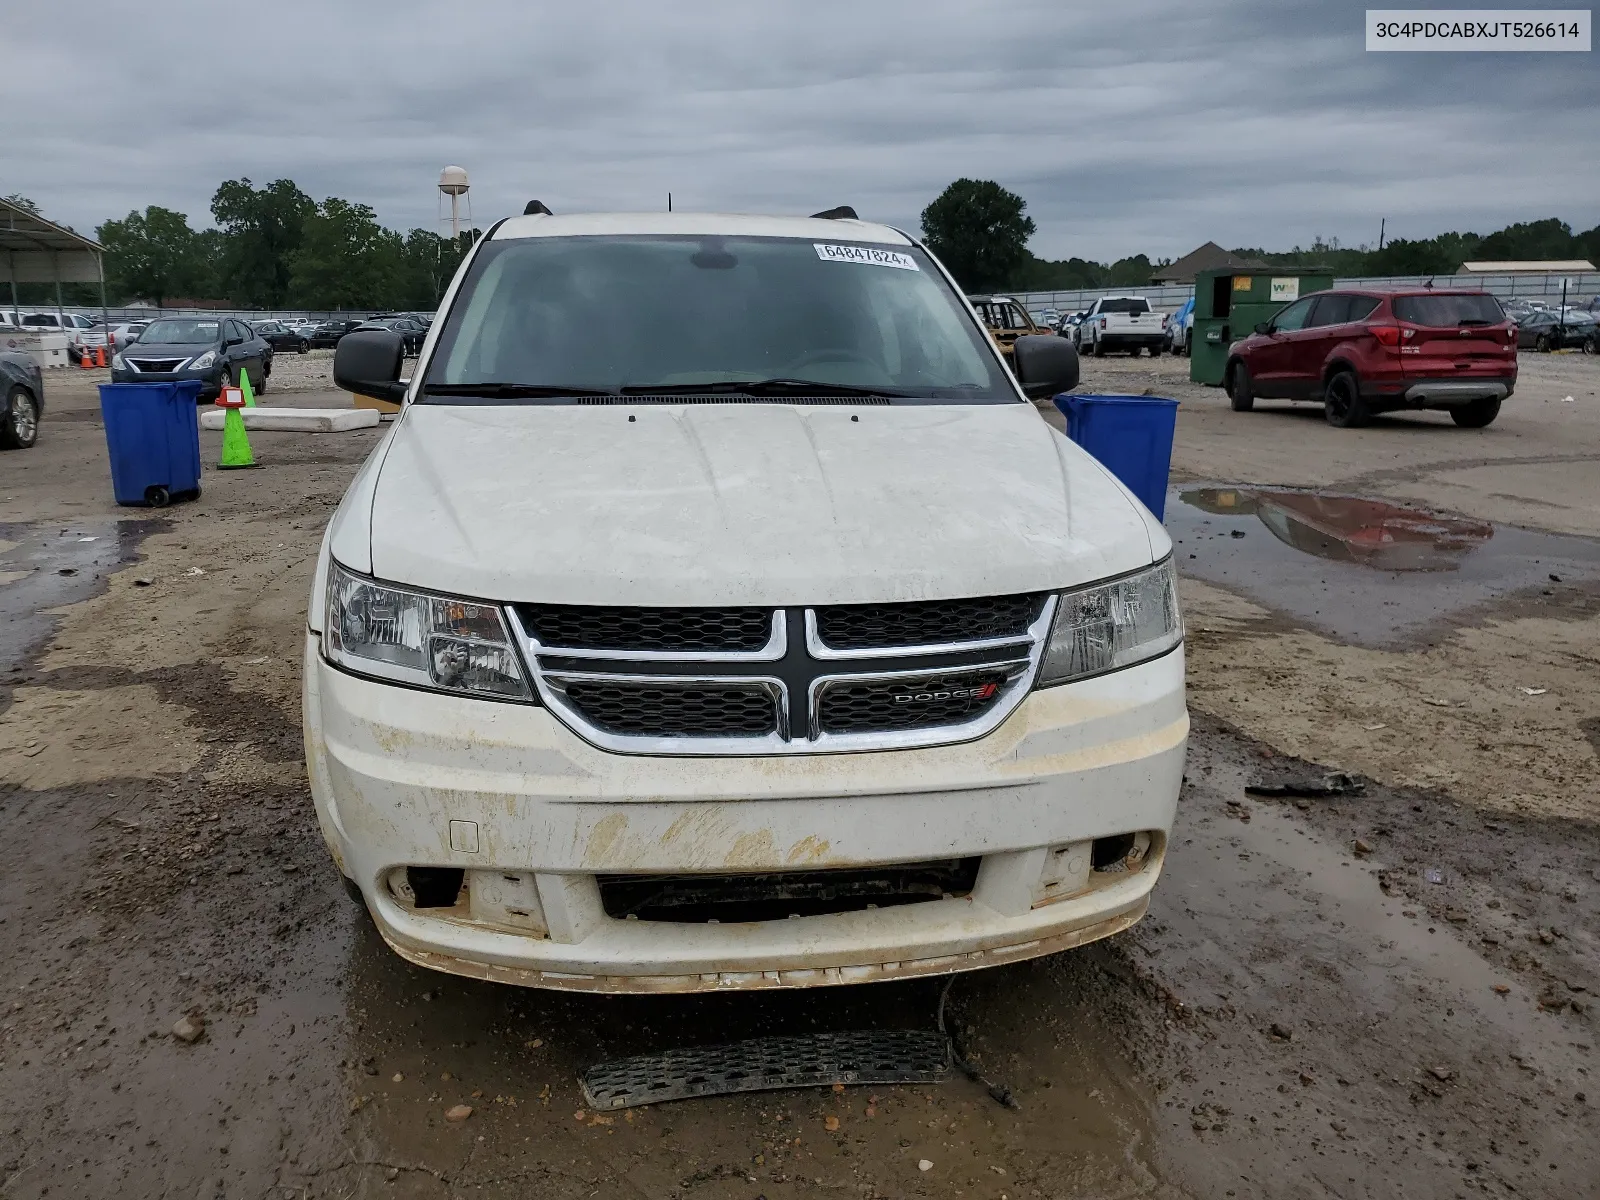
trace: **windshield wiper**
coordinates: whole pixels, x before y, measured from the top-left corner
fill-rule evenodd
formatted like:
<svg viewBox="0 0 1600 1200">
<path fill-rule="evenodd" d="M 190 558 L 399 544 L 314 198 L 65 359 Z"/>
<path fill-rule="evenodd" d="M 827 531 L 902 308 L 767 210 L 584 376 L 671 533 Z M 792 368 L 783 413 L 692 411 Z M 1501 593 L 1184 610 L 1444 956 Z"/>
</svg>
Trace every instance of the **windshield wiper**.
<svg viewBox="0 0 1600 1200">
<path fill-rule="evenodd" d="M 792 395 L 807 395 L 876 398 L 904 398 L 915 394 L 907 391 L 848 386 L 795 378 L 772 378 L 746 381 L 720 381 L 711 383 L 658 385 L 628 385 L 619 389 L 620 395 L 677 395 L 722 394 L 761 396 Z"/>
<path fill-rule="evenodd" d="M 613 396 L 617 394 L 608 390 L 558 385 L 532 384 L 490 381 L 479 383 L 426 383 L 421 391 L 423 395 L 478 397 L 493 399 L 547 398 Z"/>
</svg>

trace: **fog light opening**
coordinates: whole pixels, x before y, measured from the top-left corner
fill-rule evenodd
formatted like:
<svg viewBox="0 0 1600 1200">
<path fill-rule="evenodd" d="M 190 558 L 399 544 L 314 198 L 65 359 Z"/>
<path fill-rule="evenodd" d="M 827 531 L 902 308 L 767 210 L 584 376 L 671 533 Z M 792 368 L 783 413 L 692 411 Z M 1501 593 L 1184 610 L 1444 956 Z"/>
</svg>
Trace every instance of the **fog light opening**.
<svg viewBox="0 0 1600 1200">
<path fill-rule="evenodd" d="M 1092 869 L 1098 872 L 1125 870 L 1131 865 L 1128 861 L 1130 853 L 1135 849 L 1136 834 L 1128 833 L 1097 839 L 1093 842 L 1091 853 Z"/>
<path fill-rule="evenodd" d="M 457 905 L 465 874 L 462 868 L 451 868 L 408 866 L 405 870 L 405 886 L 410 893 L 409 900 L 413 908 L 420 909 L 453 908 Z"/>
</svg>

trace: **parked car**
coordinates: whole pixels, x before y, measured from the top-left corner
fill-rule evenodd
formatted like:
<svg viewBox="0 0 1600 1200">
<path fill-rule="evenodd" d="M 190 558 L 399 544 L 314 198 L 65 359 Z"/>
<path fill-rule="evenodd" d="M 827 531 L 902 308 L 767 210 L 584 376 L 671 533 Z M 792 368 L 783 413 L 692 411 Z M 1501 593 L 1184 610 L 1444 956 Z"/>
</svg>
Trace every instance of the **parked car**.
<svg viewBox="0 0 1600 1200">
<path fill-rule="evenodd" d="M 105 346 L 108 353 L 114 354 L 116 350 L 130 345 L 149 322 L 145 321 L 135 322 L 114 322 L 108 327 L 97 323 L 83 334 L 82 348 L 93 352 Z"/>
<path fill-rule="evenodd" d="M 1192 296 L 1188 301 L 1168 318 L 1166 328 L 1166 348 L 1176 354 L 1189 355 L 1192 350 L 1192 335 L 1195 300 Z"/>
<path fill-rule="evenodd" d="M 427 335 L 427 329 L 407 316 L 370 320 L 357 326 L 357 330 L 388 330 L 401 335 L 405 355 L 414 356 L 418 354 Z"/>
<path fill-rule="evenodd" d="M 1535 310 L 1517 321 L 1517 344 L 1519 348 L 1535 350 L 1541 352 L 1581 346 L 1593 328 L 1592 318 L 1585 319 L 1587 314 L 1573 313 L 1566 316 L 1552 310 Z"/>
<path fill-rule="evenodd" d="M 1258 398 L 1282 398 L 1322 402 L 1328 422 L 1338 427 L 1363 426 L 1374 413 L 1404 409 L 1445 409 L 1459 426 L 1482 429 L 1497 417 L 1502 401 L 1513 393 L 1517 378 L 1517 328 L 1505 315 L 1495 296 L 1482 292 L 1418 289 L 1387 292 L 1339 289 L 1312 294 L 1290 303 L 1230 347 L 1223 378 L 1235 411 L 1250 411 Z"/>
<path fill-rule="evenodd" d="M 362 322 L 358 320 L 334 320 L 319 323 L 310 335 L 311 348 L 329 348 L 336 347 L 341 339 L 347 334 L 360 326 Z"/>
<path fill-rule="evenodd" d="M 1058 335 L 1073 341 L 1076 349 L 1078 344 L 1077 339 L 1078 329 L 1087 313 L 1081 311 L 1075 313 L 1063 315 L 1056 324 L 1055 331 Z"/>
<path fill-rule="evenodd" d="M 949 275 L 923 247 L 890 227 L 852 220 L 653 214 L 508 218 L 469 249 L 430 347 L 411 365 L 394 330 L 354 331 L 334 353 L 338 386 L 403 407 L 333 516 L 314 571 L 303 663 L 305 757 L 320 828 L 339 870 L 398 954 L 432 969 L 537 987 L 640 993 L 806 987 L 936 975 L 1051 953 L 1128 927 L 1142 917 L 1163 862 L 1181 781 L 1188 722 L 1172 542 L 1157 520 L 1099 465 L 1042 419 L 1031 401 L 1076 385 L 1078 356 L 1056 336 L 1018 335 L 1008 364 Z"/>
<path fill-rule="evenodd" d="M 5 402 L 0 411 L 0 450 L 26 449 L 35 446 L 44 403 L 43 371 L 29 355 L 0 351 L 0 398 Z"/>
<path fill-rule="evenodd" d="M 255 335 L 243 321 L 231 318 L 164 317 L 151 322 L 133 345 L 118 353 L 112 360 L 112 382 L 158 382 L 201 379 L 200 402 L 215 401 L 222 387 L 236 385 L 246 370 L 255 393 L 265 392 L 271 374 L 273 349 L 265 340 Z"/>
<path fill-rule="evenodd" d="M 264 321 L 255 323 L 252 327 L 255 333 L 266 341 L 275 350 L 289 350 L 303 354 L 311 349 L 311 339 L 309 334 L 299 329 L 277 321 Z"/>
<path fill-rule="evenodd" d="M 1097 298 L 1075 330 L 1075 344 L 1080 351 L 1099 357 L 1112 350 L 1124 350 L 1136 357 L 1142 349 L 1147 349 L 1152 357 L 1160 356 L 1166 340 L 1166 315 L 1152 311 L 1146 298 L 1131 296 Z"/>
<path fill-rule="evenodd" d="M 1043 334 L 1047 331 L 1037 325 L 1024 307 L 1016 299 L 1006 296 L 980 296 L 970 297 L 970 303 L 1002 354 L 1009 356 L 1017 337 Z"/>
<path fill-rule="evenodd" d="M 37 311 L 17 310 L 12 313 L 14 319 L 12 323 L 22 328 L 61 333 L 67 337 L 67 357 L 74 363 L 80 362 L 84 336 L 94 323 L 88 317 L 78 314 Z"/>
</svg>

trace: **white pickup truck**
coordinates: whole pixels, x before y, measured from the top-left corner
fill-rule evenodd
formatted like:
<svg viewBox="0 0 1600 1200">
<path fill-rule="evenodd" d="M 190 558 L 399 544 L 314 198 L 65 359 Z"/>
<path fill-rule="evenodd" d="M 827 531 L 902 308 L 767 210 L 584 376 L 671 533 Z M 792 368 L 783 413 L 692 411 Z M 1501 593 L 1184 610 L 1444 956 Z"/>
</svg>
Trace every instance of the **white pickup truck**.
<svg viewBox="0 0 1600 1200">
<path fill-rule="evenodd" d="M 1165 345 L 1167 315 L 1152 311 L 1144 297 L 1120 296 L 1102 298 L 1094 302 L 1077 328 L 1076 343 L 1080 349 L 1101 357 L 1110 350 L 1125 350 L 1136 357 L 1142 347 L 1148 349 L 1152 357 L 1160 356 Z"/>
<path fill-rule="evenodd" d="M 470 249 L 405 380 L 400 332 L 363 329 L 340 340 L 332 371 L 340 387 L 402 405 L 333 517 L 315 568 L 303 662 L 306 759 L 319 822 L 335 862 L 393 950 L 424 967 L 531 987 L 643 993 L 810 987 L 947 974 L 1064 950 L 1122 930 L 1143 916 L 1164 860 L 1182 776 L 1188 722 L 1172 542 L 1158 521 L 1103 466 L 1048 425 L 1032 402 L 1077 384 L 1077 353 L 1059 336 L 1023 334 L 1004 358 L 949 275 L 917 240 L 862 220 L 665 213 L 557 216 L 536 212 L 500 222 Z"/>
</svg>

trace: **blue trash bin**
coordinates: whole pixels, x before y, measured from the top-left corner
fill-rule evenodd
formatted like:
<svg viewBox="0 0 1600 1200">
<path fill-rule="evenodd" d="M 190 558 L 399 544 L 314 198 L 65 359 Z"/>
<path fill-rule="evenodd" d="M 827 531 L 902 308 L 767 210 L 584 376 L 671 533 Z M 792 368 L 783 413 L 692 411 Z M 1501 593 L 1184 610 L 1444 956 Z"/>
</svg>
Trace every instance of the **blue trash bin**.
<svg viewBox="0 0 1600 1200">
<path fill-rule="evenodd" d="M 202 382 L 196 381 L 100 385 L 99 391 L 115 499 L 118 504 L 163 507 L 174 498 L 193 498 L 199 496 L 201 471 L 197 401 Z"/>
<path fill-rule="evenodd" d="M 1052 399 L 1058 409 L 1066 416 L 1069 438 L 1090 453 L 1128 487 L 1159 519 L 1163 519 L 1178 400 L 1148 396 L 1080 394 L 1061 393 Z"/>
</svg>

